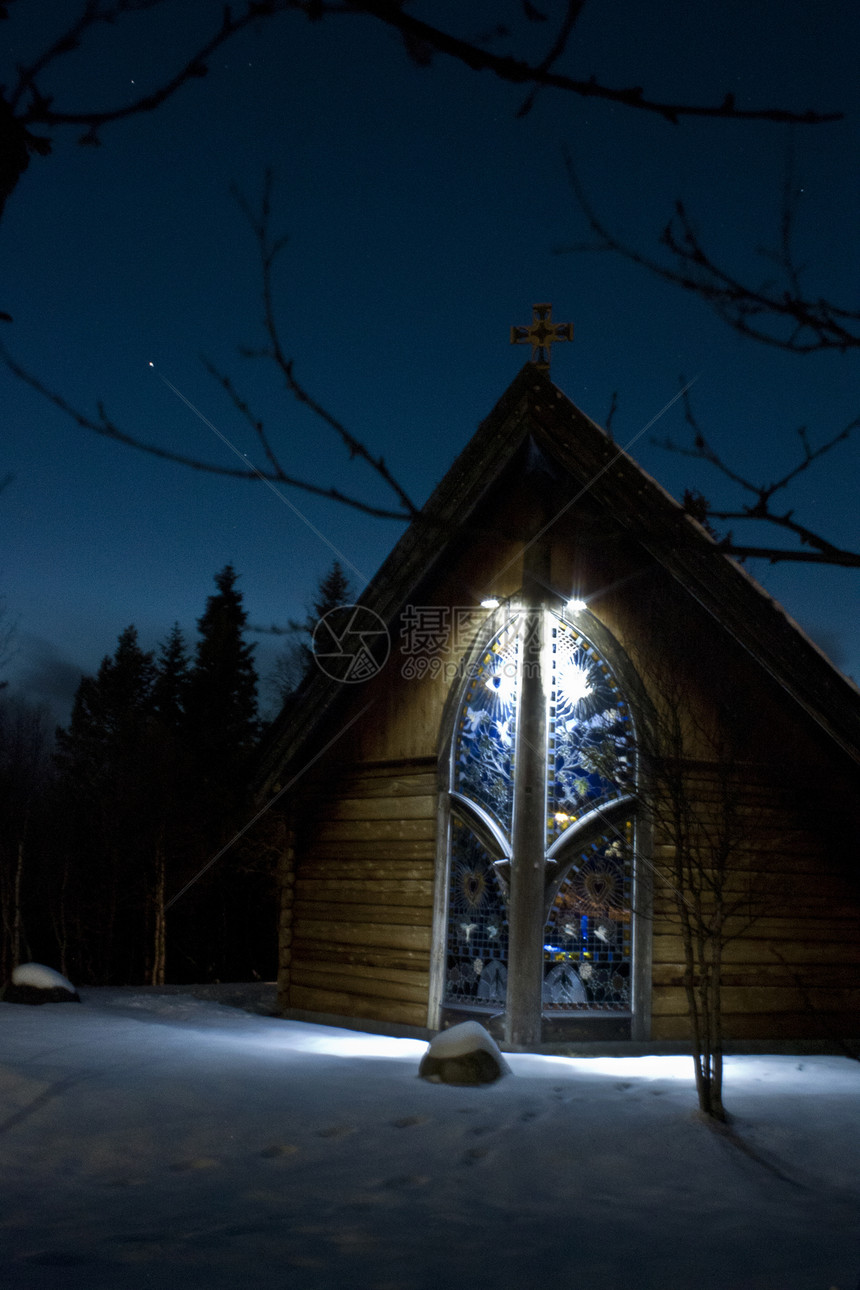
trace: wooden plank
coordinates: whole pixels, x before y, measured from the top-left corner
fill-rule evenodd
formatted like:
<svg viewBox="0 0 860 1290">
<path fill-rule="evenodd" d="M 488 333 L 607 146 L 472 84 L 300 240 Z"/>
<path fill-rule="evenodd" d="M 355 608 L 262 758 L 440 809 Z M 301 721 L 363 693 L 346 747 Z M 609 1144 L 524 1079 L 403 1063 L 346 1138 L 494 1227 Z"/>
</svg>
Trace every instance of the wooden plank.
<svg viewBox="0 0 860 1290">
<path fill-rule="evenodd" d="M 400 984 L 421 988 L 426 992 L 429 985 L 430 973 L 425 960 L 420 967 L 406 969 L 388 966 L 374 967 L 363 964 L 345 962 L 341 960 L 334 961 L 327 955 L 325 959 L 315 958 L 302 959 L 300 967 L 303 971 L 311 973 L 336 974 L 348 978 L 357 984 L 363 981 L 373 981 Z"/>
<path fill-rule="evenodd" d="M 722 1006 L 724 1014 L 773 1013 L 788 1011 L 800 1011 L 805 1007 L 828 1010 L 836 1006 L 855 1013 L 860 1009 L 860 989 L 812 989 L 806 992 L 808 998 L 803 998 L 796 987 L 773 986 L 727 988 L 722 991 Z M 652 996 L 653 1016 L 684 1014 L 687 1010 L 686 994 L 682 988 L 660 987 L 654 989 Z"/>
<path fill-rule="evenodd" d="M 372 923 L 354 925 L 334 923 L 319 920 L 301 919 L 294 924 L 294 935 L 308 941 L 357 945 L 370 945 L 394 948 L 430 949 L 430 928 Z"/>
<path fill-rule="evenodd" d="M 346 797 L 328 805 L 327 818 L 339 820 L 424 819 L 435 819 L 436 807 L 436 797 L 421 794 L 408 797 L 392 797 L 386 796 L 353 798 Z"/>
<path fill-rule="evenodd" d="M 811 1040 L 837 1045 L 841 1038 L 858 1036 L 858 1020 L 837 1012 L 814 1014 L 807 1012 L 787 1012 L 774 1015 L 764 1014 L 745 1014 L 724 1017 L 724 1036 L 725 1040 L 784 1040 Z M 651 1033 L 654 1040 L 690 1040 L 689 1022 L 686 1017 L 656 1017 Z"/>
<path fill-rule="evenodd" d="M 371 978 L 356 978 L 348 974 L 334 971 L 322 971 L 317 967 L 310 969 L 304 966 L 294 966 L 292 970 L 291 983 L 293 987 L 299 986 L 332 991 L 342 991 L 351 995 L 384 1000 L 402 1000 L 423 1005 L 426 1013 L 427 988 L 419 983 L 390 981 Z"/>
<path fill-rule="evenodd" d="M 369 841 L 353 840 L 348 843 L 324 843 L 316 842 L 303 853 L 295 863 L 303 870 L 316 863 L 321 864 L 343 860 L 351 863 L 385 861 L 401 864 L 411 861 L 425 865 L 435 860 L 435 847 L 433 841 Z"/>
<path fill-rule="evenodd" d="M 410 841 L 427 840 L 435 840 L 435 818 L 409 820 L 323 820 L 314 831 L 314 841 L 347 843 L 351 841 L 365 841 L 401 839 Z"/>
<path fill-rule="evenodd" d="M 339 944 L 328 944 L 322 949 L 319 941 L 296 937 L 292 943 L 293 957 L 298 962 L 317 962 L 324 956 L 326 960 L 340 964 L 361 966 L 370 969 L 380 968 L 387 970 L 429 971 L 429 951 L 425 949 L 393 948 L 378 946 L 359 946 Z"/>
<path fill-rule="evenodd" d="M 350 774 L 370 779 L 390 777 L 392 775 L 415 776 L 434 773 L 436 766 L 436 756 L 419 756 L 380 760 L 356 761 L 350 769 Z"/>
<path fill-rule="evenodd" d="M 844 964 L 835 959 L 828 963 L 810 962 L 801 966 L 799 971 L 795 968 L 796 980 L 791 966 L 785 966 L 776 962 L 741 965 L 724 964 L 722 975 L 723 987 L 747 987 L 774 983 L 795 988 L 860 988 L 860 964 Z M 652 972 L 652 983 L 655 987 L 670 986 L 683 986 L 684 964 L 680 963 L 654 965 Z"/>
<path fill-rule="evenodd" d="M 435 795 L 438 791 L 438 771 L 434 763 L 430 770 L 423 760 L 416 769 L 410 770 L 408 764 L 398 763 L 374 771 L 366 769 L 360 764 L 348 769 L 334 781 L 334 792 L 337 798 L 362 798 L 378 796 L 390 796 L 405 798 L 417 795 Z M 302 810 L 307 806 L 316 807 L 330 805 L 332 798 L 332 782 L 327 776 L 320 784 L 306 790 L 302 795 Z"/>
<path fill-rule="evenodd" d="M 807 852 L 786 854 L 754 849 L 736 856 L 724 867 L 701 864 L 700 868 L 703 878 L 710 879 L 713 875 L 735 885 L 764 883 L 766 891 L 775 886 L 781 878 L 787 886 L 799 891 L 810 890 L 809 876 L 815 874 L 814 890 L 822 887 L 857 893 L 856 882 L 850 880 L 847 871 L 843 872 L 837 867 L 825 868 L 821 854 Z M 673 861 L 655 857 L 654 868 L 658 880 L 674 882 Z"/>
<path fill-rule="evenodd" d="M 808 1038 L 837 1046 L 842 1038 L 860 1035 L 860 1027 L 856 1016 L 836 1011 L 790 1012 L 774 1014 L 743 1014 L 726 1018 L 728 1033 L 738 1038 L 787 1039 Z"/>
<path fill-rule="evenodd" d="M 328 925 L 336 929 L 346 925 L 376 923 L 383 925 L 430 926 L 432 922 L 432 906 L 419 907 L 396 905 L 387 906 L 381 902 L 365 904 L 340 904 L 330 901 L 320 902 L 297 899 L 294 906 L 294 922 L 312 919 L 325 919 Z"/>
<path fill-rule="evenodd" d="M 295 889 L 296 899 L 308 902 L 336 901 L 341 904 L 365 903 L 371 899 L 389 906 L 402 905 L 421 907 L 432 904 L 435 884 L 431 881 L 380 879 L 371 873 L 365 880 L 329 878 L 321 879 L 298 878 Z"/>
<path fill-rule="evenodd" d="M 826 953 L 832 944 L 841 944 L 843 956 L 860 957 L 860 920 L 847 921 L 835 931 L 829 921 L 821 920 L 820 924 L 812 924 L 812 920 L 806 920 L 799 924 L 788 918 L 778 924 L 760 919 L 742 935 L 726 942 L 726 956 L 733 961 L 736 955 L 741 962 L 749 946 L 763 947 L 771 943 L 787 956 L 793 943 L 799 946 L 821 946 L 821 952 Z M 670 926 L 663 924 L 655 932 L 652 942 L 652 953 L 655 961 L 681 961 L 683 957 L 683 941 L 676 925 Z"/>
<path fill-rule="evenodd" d="M 296 882 L 356 882 L 377 881 L 432 882 L 436 866 L 427 860 L 422 861 L 381 859 L 377 860 L 357 860 L 341 856 L 328 860 L 310 860 L 299 869 Z"/>
<path fill-rule="evenodd" d="M 291 986 L 289 1007 L 334 1015 L 367 1018 L 425 1027 L 427 1019 L 426 1006 L 404 1001 L 396 1001 L 360 996 L 345 992 L 328 991 L 301 986 Z"/>
<path fill-rule="evenodd" d="M 789 964 L 826 963 L 844 963 L 849 950 L 854 963 L 860 962 L 860 928 L 854 928 L 853 941 L 841 936 L 838 940 L 782 940 L 774 938 L 767 939 L 753 935 L 730 941 L 724 948 L 724 963 L 729 964 L 778 964 L 777 951 Z M 652 945 L 654 965 L 683 963 L 683 945 L 680 935 L 655 935 Z"/>
<path fill-rule="evenodd" d="M 755 903 L 746 908 L 740 905 L 730 917 L 740 921 L 746 927 L 756 927 L 764 920 L 782 919 L 799 927 L 814 918 L 822 923 L 837 926 L 842 922 L 856 925 L 860 920 L 860 907 L 834 900 L 822 894 L 800 901 L 788 899 L 765 899 L 759 904 Z M 679 918 L 673 901 L 655 899 L 653 913 L 655 918 L 670 920 Z M 713 907 L 709 902 L 702 902 L 705 916 Z M 725 901 L 729 904 L 735 899 L 728 894 Z"/>
<path fill-rule="evenodd" d="M 437 770 L 430 772 L 406 776 L 400 775 L 389 777 L 367 778 L 363 777 L 351 778 L 340 787 L 338 796 L 345 800 L 353 798 L 360 799 L 391 796 L 403 801 L 416 796 L 436 796 L 439 790 L 439 778 Z"/>
</svg>

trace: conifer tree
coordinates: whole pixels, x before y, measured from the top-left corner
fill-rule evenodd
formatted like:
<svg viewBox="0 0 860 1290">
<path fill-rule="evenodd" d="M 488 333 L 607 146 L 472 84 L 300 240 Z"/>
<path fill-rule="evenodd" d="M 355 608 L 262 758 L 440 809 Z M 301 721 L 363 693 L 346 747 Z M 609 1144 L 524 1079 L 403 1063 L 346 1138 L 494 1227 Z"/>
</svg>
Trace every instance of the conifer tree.
<svg viewBox="0 0 860 1290">
<path fill-rule="evenodd" d="M 156 717 L 163 729 L 178 735 L 186 728 L 188 691 L 190 679 L 190 663 L 185 637 L 177 621 L 159 647 L 160 651 L 157 663 L 157 672 L 152 690 L 153 706 Z"/>
<path fill-rule="evenodd" d="M 350 580 L 339 561 L 335 560 L 327 574 L 320 581 L 313 602 L 314 619 L 306 625 L 312 633 L 316 622 L 332 610 L 349 602 L 354 594 Z"/>
<path fill-rule="evenodd" d="M 253 656 L 254 646 L 244 639 L 247 619 L 235 570 L 230 563 L 215 576 L 216 594 L 210 595 L 198 624 L 200 634 L 187 692 L 188 731 L 195 772 L 193 789 L 194 845 L 188 852 L 189 871 L 184 880 L 194 884 L 168 915 L 175 954 L 173 970 L 186 979 L 240 979 L 248 973 L 248 946 L 255 938 L 262 911 L 273 906 L 270 893 L 266 891 L 267 904 L 261 904 L 240 847 L 231 847 L 211 869 L 208 864 L 248 820 L 248 767 L 260 731 L 257 716 L 257 679 Z M 199 880 L 196 875 L 202 869 L 207 870 Z"/>
<path fill-rule="evenodd" d="M 108 780 L 116 783 L 118 777 L 133 767 L 148 729 L 152 708 L 151 703 L 155 672 L 152 653 L 141 650 L 136 629 L 132 624 L 120 634 L 114 656 L 105 656 L 95 677 L 82 677 L 74 701 L 69 728 L 57 730 L 58 759 L 67 774 L 82 787 L 96 788 Z"/>
<path fill-rule="evenodd" d="M 120 983 L 142 979 L 144 946 L 157 821 L 158 782 L 152 772 L 157 763 L 153 742 L 152 695 L 156 675 L 152 653 L 141 650 L 136 629 L 132 625 L 121 633 L 114 656 L 105 656 L 95 677 L 83 677 L 76 693 L 69 728 L 57 730 L 57 760 L 61 778 L 59 789 L 67 820 L 66 843 L 79 931 L 79 952 L 88 956 L 78 961 L 77 970 L 93 981 Z"/>
<path fill-rule="evenodd" d="M 0 973 L 5 981 L 16 964 L 32 956 L 25 913 L 28 894 L 41 902 L 45 893 L 37 890 L 44 871 L 43 804 L 50 781 L 50 738 L 46 710 L 4 694 L 0 698 Z"/>
<path fill-rule="evenodd" d="M 186 866 L 187 857 L 196 855 L 195 843 L 197 770 L 190 741 L 187 709 L 190 680 L 190 662 L 184 635 L 178 623 L 174 623 L 167 637 L 160 643 L 156 675 L 152 691 L 153 725 L 159 787 L 156 814 L 160 827 L 156 838 L 151 899 L 152 934 L 147 977 L 153 984 L 164 983 L 167 975 L 168 927 L 166 900 L 187 879 Z"/>
<path fill-rule="evenodd" d="M 320 620 L 333 610 L 350 603 L 355 594 L 350 580 L 339 561 L 335 560 L 326 575 L 321 578 L 303 623 L 291 621 L 289 625 L 290 642 L 278 653 L 270 679 L 271 689 L 283 705 L 288 702 L 312 667 L 314 658 L 313 639 L 315 628 Z"/>
<path fill-rule="evenodd" d="M 188 691 L 188 710 L 191 730 L 200 766 L 210 787 L 233 794 L 240 788 L 245 766 L 259 734 L 257 715 L 257 677 L 253 657 L 255 646 L 244 639 L 247 618 L 234 567 L 230 563 L 214 577 L 218 593 L 208 598 L 204 613 L 198 621 L 200 636 Z"/>
</svg>

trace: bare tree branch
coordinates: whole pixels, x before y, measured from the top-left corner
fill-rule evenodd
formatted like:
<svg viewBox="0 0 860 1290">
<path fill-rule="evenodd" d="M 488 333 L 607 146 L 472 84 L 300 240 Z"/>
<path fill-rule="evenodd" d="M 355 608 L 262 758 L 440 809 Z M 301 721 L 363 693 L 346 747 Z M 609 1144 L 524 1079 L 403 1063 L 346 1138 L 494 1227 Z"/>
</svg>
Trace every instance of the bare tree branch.
<svg viewBox="0 0 860 1290">
<path fill-rule="evenodd" d="M 446 54 L 473 70 L 485 70 L 508 83 L 533 87 L 518 111 L 523 116 L 531 109 L 537 90 L 549 88 L 589 98 L 598 98 L 654 114 L 676 124 L 683 117 L 818 124 L 839 119 L 842 114 L 810 110 L 796 111 L 779 107 L 739 109 L 731 92 L 718 103 L 707 105 L 648 98 L 640 85 L 617 88 L 601 83 L 596 77 L 574 78 L 556 70 L 586 0 L 570 0 L 555 40 L 542 60 L 535 65 L 513 56 L 494 53 L 479 41 L 462 39 L 451 32 L 418 19 L 406 10 L 402 0 L 247 0 L 235 14 L 228 3 L 223 9 L 219 26 L 163 84 L 133 100 L 108 109 L 71 110 L 55 103 L 54 97 L 41 86 L 45 75 L 61 60 L 80 48 L 97 25 L 111 24 L 126 15 L 160 7 L 167 0 L 85 0 L 79 17 L 29 64 L 17 66 L 17 76 L 5 98 L 0 89 L 0 146 L 4 158 L 0 170 L 0 212 L 35 153 L 47 156 L 53 148 L 51 136 L 33 130 L 49 131 L 68 126 L 86 126 L 79 143 L 98 144 L 100 131 L 109 124 L 155 110 L 191 80 L 205 76 L 213 54 L 250 24 L 286 13 L 297 13 L 312 21 L 341 15 L 366 16 L 397 29 L 411 58 L 426 65 L 436 53 Z M 529 3 L 522 5 L 526 21 L 546 20 L 546 16 Z M 500 22 L 495 33 L 511 36 L 510 27 Z"/>
<path fill-rule="evenodd" d="M 795 519 L 793 510 L 777 511 L 772 508 L 773 497 L 784 490 L 814 463 L 845 441 L 860 427 L 860 417 L 855 418 L 836 434 L 816 447 L 811 446 L 806 426 L 797 429 L 802 451 L 799 461 L 779 478 L 767 484 L 754 483 L 728 464 L 706 438 L 693 411 L 689 393 L 683 395 L 685 418 L 692 431 L 692 445 L 681 444 L 670 438 L 652 440 L 656 445 L 674 453 L 707 463 L 753 498 L 752 502 L 735 509 L 720 509 L 711 505 L 700 493 L 687 490 L 684 501 L 687 512 L 704 525 L 718 541 L 721 553 L 741 558 L 764 558 L 772 563 L 783 562 L 819 563 L 845 567 L 860 567 L 860 553 L 840 547 Z M 760 521 L 789 532 L 799 539 L 801 548 L 774 548 L 736 543 L 731 534 L 721 539 L 711 526 L 711 521 L 733 521 Z"/>
<path fill-rule="evenodd" d="M 705 248 L 682 201 L 675 201 L 674 215 L 660 235 L 660 244 L 674 258 L 668 263 L 643 252 L 614 234 L 596 213 L 569 154 L 564 155 L 569 183 L 596 241 L 557 247 L 557 253 L 612 251 L 661 279 L 700 297 L 735 331 L 770 346 L 799 354 L 830 350 L 844 352 L 860 347 L 860 311 L 806 293 L 801 281 L 802 269 L 795 261 L 792 243 L 796 193 L 789 168 L 784 190 L 779 251 L 761 253 L 776 262 L 781 277 L 754 285 L 719 265 Z"/>
<path fill-rule="evenodd" d="M 618 408 L 618 391 L 614 390 L 611 397 L 610 406 L 604 420 L 603 427 L 610 440 L 613 440 L 613 435 L 612 424 Z"/>
<path fill-rule="evenodd" d="M 224 6 L 219 27 L 186 61 L 180 69 L 154 90 L 132 101 L 107 110 L 68 111 L 55 106 L 53 97 L 40 89 L 37 80 L 54 63 L 78 49 L 91 31 L 100 24 L 113 24 L 125 14 L 161 7 L 165 0 L 85 0 L 80 16 L 29 65 L 19 66 L 17 79 L 6 99 L 0 98 L 0 138 L 5 156 L 0 169 L 0 213 L 28 164 L 31 153 L 47 155 L 52 151 L 52 140 L 44 134 L 33 134 L 31 126 L 49 130 L 71 125 L 84 125 L 88 127 L 78 142 L 85 144 L 99 144 L 99 129 L 108 124 L 157 109 L 189 81 L 206 75 L 208 59 L 226 42 L 252 23 L 288 10 L 308 11 L 314 7 L 306 0 L 247 0 L 241 12 L 234 16 L 229 5 Z"/>
<path fill-rule="evenodd" d="M 295 376 L 293 358 L 288 358 L 279 332 L 275 309 L 273 276 L 278 257 L 288 242 L 285 236 L 275 237 L 271 231 L 272 172 L 267 170 L 259 212 L 254 212 L 243 195 L 233 191 L 256 236 L 261 263 L 264 328 L 269 343 L 261 350 L 244 347 L 239 351 L 247 357 L 270 359 L 284 379 L 290 396 L 306 407 L 339 437 L 351 458 L 366 462 L 398 500 L 399 508 L 384 507 L 332 487 L 326 487 L 288 473 L 282 466 L 262 419 L 255 415 L 230 378 L 204 357 L 202 361 L 257 437 L 269 465 L 265 471 L 255 466 L 231 467 L 176 452 L 123 431 L 98 403 L 96 418 L 78 409 L 22 365 L 0 344 L 0 360 L 13 374 L 51 402 L 80 427 L 153 456 L 211 474 L 280 484 L 332 500 L 374 517 L 410 521 L 417 517 L 420 509 L 391 472 L 382 455 L 377 457 L 316 399 L 312 397 Z"/>
<path fill-rule="evenodd" d="M 247 468 L 230 467 L 189 456 L 140 439 L 122 430 L 110 419 L 101 403 L 97 404 L 97 417 L 92 417 L 72 405 L 61 395 L 44 384 L 41 380 L 15 360 L 4 347 L 0 344 L 0 361 L 18 378 L 35 390 L 82 428 L 150 455 L 206 473 L 251 481 L 262 480 L 286 485 L 342 504 L 374 517 L 407 521 L 413 516 L 402 511 L 377 506 L 346 494 L 334 487 L 327 488 L 287 474 L 280 470 L 263 471 L 255 467 Z"/>
<path fill-rule="evenodd" d="M 374 17 L 394 27 L 411 42 L 457 59 L 472 70 L 489 70 L 499 78 L 510 83 L 558 89 L 591 98 L 599 98 L 658 115 L 675 124 L 682 117 L 819 124 L 840 119 L 842 114 L 811 111 L 794 112 L 780 108 L 738 109 L 733 93 L 727 93 L 719 104 L 701 105 L 647 98 L 641 86 L 614 88 L 600 83 L 596 78 L 578 79 L 553 70 L 552 65 L 557 59 L 552 50 L 540 65 L 533 65 L 511 56 L 498 55 L 420 20 L 404 10 L 396 0 L 357 0 L 347 8 Z M 565 19 L 563 50 L 578 13 Z"/>
<path fill-rule="evenodd" d="M 364 444 L 307 392 L 294 375 L 294 359 L 287 357 L 279 334 L 275 312 L 273 285 L 273 274 L 278 257 L 288 242 L 285 237 L 274 237 L 271 232 L 271 197 L 273 178 L 272 170 L 267 170 L 259 215 L 255 214 L 245 198 L 234 189 L 234 194 L 251 225 L 257 240 L 261 259 L 264 314 L 264 324 L 269 344 L 264 351 L 256 351 L 246 348 L 241 351 L 250 357 L 266 357 L 272 359 L 283 376 L 290 394 L 299 402 L 306 406 L 341 438 L 351 459 L 357 458 L 366 461 L 398 498 L 403 508 L 402 518 L 414 518 L 419 509 L 391 473 L 383 457 L 374 457 Z"/>
<path fill-rule="evenodd" d="M 555 64 L 565 51 L 574 27 L 585 5 L 585 0 L 568 0 L 567 10 L 555 42 L 540 65 L 539 69 L 542 73 L 547 71 Z M 530 92 L 519 108 L 516 114 L 518 118 L 524 118 L 532 109 L 540 87 L 535 86 Z"/>
</svg>

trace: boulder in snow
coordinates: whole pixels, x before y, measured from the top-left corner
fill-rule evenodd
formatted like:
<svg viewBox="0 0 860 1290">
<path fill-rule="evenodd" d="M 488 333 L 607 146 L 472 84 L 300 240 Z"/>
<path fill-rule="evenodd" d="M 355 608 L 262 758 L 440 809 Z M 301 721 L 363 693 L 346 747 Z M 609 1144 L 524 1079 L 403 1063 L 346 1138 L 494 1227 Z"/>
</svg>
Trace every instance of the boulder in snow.
<svg viewBox="0 0 860 1290">
<path fill-rule="evenodd" d="M 26 963 L 17 966 L 12 973 L 11 981 L 7 983 L 0 995 L 0 1000 L 10 1003 L 37 1005 L 54 1002 L 80 1002 L 79 994 L 72 983 L 60 973 L 44 965 L 36 963 Z"/>
<path fill-rule="evenodd" d="M 460 1085 L 472 1085 L 492 1082 L 511 1072 L 496 1043 L 480 1023 L 470 1020 L 437 1034 L 431 1042 L 420 1064 L 419 1076 L 429 1081 Z"/>
</svg>

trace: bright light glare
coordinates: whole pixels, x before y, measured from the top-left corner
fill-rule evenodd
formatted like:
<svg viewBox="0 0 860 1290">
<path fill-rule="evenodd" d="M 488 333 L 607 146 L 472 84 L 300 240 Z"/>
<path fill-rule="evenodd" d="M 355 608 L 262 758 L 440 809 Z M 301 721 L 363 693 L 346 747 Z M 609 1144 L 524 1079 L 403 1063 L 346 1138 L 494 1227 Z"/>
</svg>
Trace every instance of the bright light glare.
<svg viewBox="0 0 860 1290">
<path fill-rule="evenodd" d="M 566 610 L 571 613 L 581 612 L 587 608 L 586 602 L 579 598 L 571 598 L 566 605 Z"/>
<path fill-rule="evenodd" d="M 487 597 L 480 602 L 482 608 L 489 610 L 495 609 L 499 607 L 500 601 L 494 597 Z"/>
<path fill-rule="evenodd" d="M 513 701 L 515 691 L 516 673 L 515 665 L 510 661 L 503 664 L 497 673 L 485 680 L 485 688 L 498 697 L 499 701 L 504 707 L 508 707 Z"/>
<path fill-rule="evenodd" d="M 631 1079 L 655 1080 L 659 1079 L 690 1082 L 693 1078 L 693 1065 L 690 1055 L 654 1055 L 635 1057 L 569 1057 L 547 1054 L 506 1054 L 506 1060 L 512 1063 L 515 1073 L 519 1067 L 522 1074 L 550 1074 L 550 1068 L 558 1068 L 559 1063 L 567 1067 L 571 1075 L 576 1074 Z"/>
<path fill-rule="evenodd" d="M 206 1033 L 194 1032 L 194 1043 L 197 1048 L 207 1043 L 217 1048 L 250 1051 L 254 1049 L 272 1056 L 289 1058 L 290 1056 L 393 1059 L 419 1062 L 428 1047 L 426 1040 L 379 1035 L 371 1032 L 351 1031 L 295 1021 L 283 1021 L 272 1017 L 258 1027 L 242 1025 L 237 1029 L 223 1027 Z"/>
<path fill-rule="evenodd" d="M 561 665 L 560 687 L 564 696 L 569 702 L 574 703 L 586 698 L 591 692 L 588 670 L 572 662 Z"/>
<path fill-rule="evenodd" d="M 296 1035 L 290 1035 L 286 1045 L 304 1051 L 345 1058 L 367 1057 L 372 1058 L 391 1058 L 417 1060 L 425 1054 L 428 1045 L 426 1041 L 385 1036 L 361 1032 L 347 1034 L 336 1032 L 331 1034 L 322 1034 L 301 1037 L 298 1041 Z"/>
</svg>

